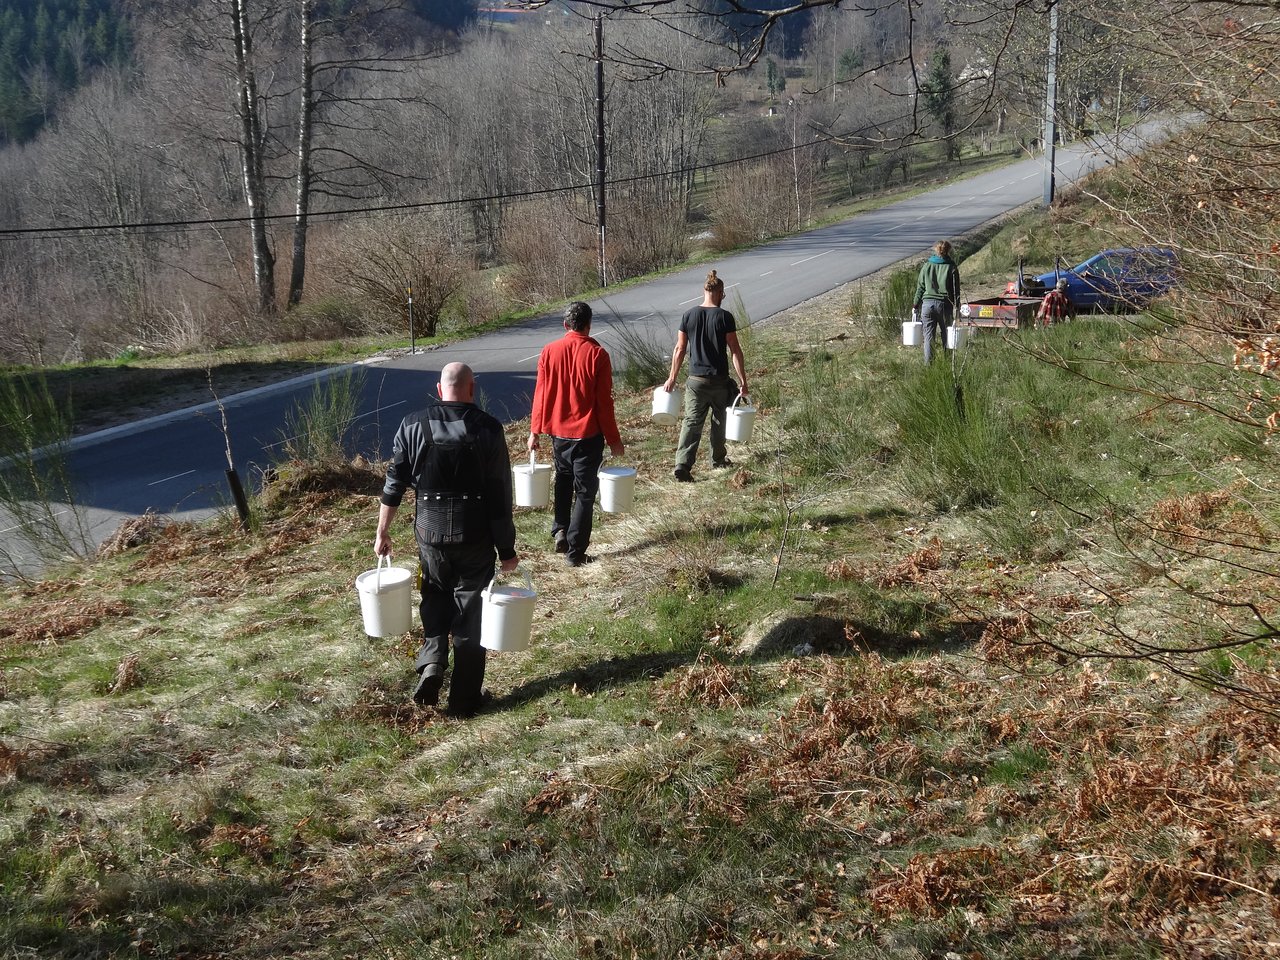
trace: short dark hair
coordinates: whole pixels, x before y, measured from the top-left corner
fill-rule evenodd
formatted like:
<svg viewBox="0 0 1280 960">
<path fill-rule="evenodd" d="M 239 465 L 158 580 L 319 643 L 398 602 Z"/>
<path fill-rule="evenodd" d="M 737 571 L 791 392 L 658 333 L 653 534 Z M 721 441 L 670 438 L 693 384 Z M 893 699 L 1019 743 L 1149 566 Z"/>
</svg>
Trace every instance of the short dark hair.
<svg viewBox="0 0 1280 960">
<path fill-rule="evenodd" d="M 586 302 L 576 301 L 568 305 L 564 313 L 564 321 L 570 330 L 577 332 L 581 332 L 589 328 L 592 320 L 592 310 Z"/>
</svg>

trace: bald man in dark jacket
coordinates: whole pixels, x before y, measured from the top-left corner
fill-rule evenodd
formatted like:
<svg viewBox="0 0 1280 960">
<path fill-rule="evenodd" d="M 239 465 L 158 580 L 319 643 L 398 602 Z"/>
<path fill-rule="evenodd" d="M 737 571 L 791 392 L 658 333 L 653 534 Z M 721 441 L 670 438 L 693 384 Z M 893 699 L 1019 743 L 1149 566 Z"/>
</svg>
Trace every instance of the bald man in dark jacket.
<svg viewBox="0 0 1280 960">
<path fill-rule="evenodd" d="M 391 553 L 390 525 L 408 486 L 416 491 L 415 532 L 423 573 L 420 612 L 425 637 L 414 664 L 419 676 L 412 697 L 421 706 L 436 706 L 448 667 L 449 639 L 451 634 L 455 667 L 448 702 L 449 713 L 471 717 L 480 709 L 486 656 L 481 640 L 482 592 L 492 579 L 496 555 L 504 572 L 515 570 L 518 560 L 513 519 L 511 466 L 501 423 L 474 405 L 474 372 L 464 363 L 450 363 L 442 370 L 437 389 L 441 401 L 404 419 L 397 432 L 381 499 L 374 553 L 381 557 Z"/>
</svg>

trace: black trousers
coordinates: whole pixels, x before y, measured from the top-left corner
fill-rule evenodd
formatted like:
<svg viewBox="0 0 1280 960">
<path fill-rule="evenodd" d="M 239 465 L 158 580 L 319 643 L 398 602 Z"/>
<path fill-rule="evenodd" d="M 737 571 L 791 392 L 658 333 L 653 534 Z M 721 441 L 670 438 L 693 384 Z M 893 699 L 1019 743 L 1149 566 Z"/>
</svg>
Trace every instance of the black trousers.
<svg viewBox="0 0 1280 960">
<path fill-rule="evenodd" d="M 417 654 L 415 666 L 417 672 L 443 676 L 448 668 L 451 634 L 454 659 L 454 669 L 448 704 L 450 711 L 469 712 L 479 707 L 487 654 L 481 644 L 482 592 L 493 578 L 497 554 L 491 543 L 438 546 L 418 544 L 423 573 L 420 610 L 425 639 Z"/>
<path fill-rule="evenodd" d="M 602 462 L 605 445 L 603 434 L 583 439 L 569 439 L 553 437 L 553 450 L 555 470 L 554 503 L 552 534 L 564 530 L 567 538 L 569 560 L 579 562 L 586 554 L 592 531 L 594 503 L 599 487 L 599 470 Z"/>
</svg>

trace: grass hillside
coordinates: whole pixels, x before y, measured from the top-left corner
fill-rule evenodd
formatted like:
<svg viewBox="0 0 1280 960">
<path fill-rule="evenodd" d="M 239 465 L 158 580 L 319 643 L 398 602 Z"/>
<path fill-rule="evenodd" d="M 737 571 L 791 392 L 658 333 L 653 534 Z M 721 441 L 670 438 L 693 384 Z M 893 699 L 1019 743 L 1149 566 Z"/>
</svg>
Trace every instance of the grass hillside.
<svg viewBox="0 0 1280 960">
<path fill-rule="evenodd" d="M 899 343 L 893 275 L 825 297 L 744 335 L 759 419 L 730 472 L 698 465 L 692 486 L 669 478 L 675 431 L 650 426 L 646 391 L 619 397 L 629 461 L 640 468 L 635 512 L 598 517 L 591 566 L 571 571 L 552 553 L 545 511 L 518 511 L 519 549 L 540 593 L 531 651 L 489 656 L 493 711 L 463 722 L 410 703 L 413 638 L 364 637 L 352 580 L 370 565 L 380 474 L 373 464 L 284 471 L 258 502 L 255 528 L 136 525 L 111 554 L 0 597 L 0 939 L 5 957 L 798 958 L 1270 956 L 1280 938 L 1280 789 L 1274 648 L 1245 641 L 1276 615 L 1278 487 L 1274 450 L 1227 418 L 1116 385 L 1158 381 L 1182 391 L 1227 375 L 1218 367 L 1177 363 L 1176 327 L 1152 318 L 1089 317 L 1049 330 L 990 335 L 930 368 Z M 965 261 L 966 282 L 994 279 L 1028 228 L 1016 222 Z M 396 523 L 397 557 L 412 556 L 411 518 Z"/>
</svg>

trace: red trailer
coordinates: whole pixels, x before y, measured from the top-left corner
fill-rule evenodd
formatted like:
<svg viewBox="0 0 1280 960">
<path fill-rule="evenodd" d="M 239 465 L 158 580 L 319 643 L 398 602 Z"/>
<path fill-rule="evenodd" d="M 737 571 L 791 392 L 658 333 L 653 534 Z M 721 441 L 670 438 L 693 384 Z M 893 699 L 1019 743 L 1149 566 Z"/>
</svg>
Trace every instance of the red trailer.
<svg viewBox="0 0 1280 960">
<path fill-rule="evenodd" d="M 965 325 L 977 327 L 1011 329 L 1030 327 L 1034 326 L 1036 314 L 1042 301 L 1042 297 L 1030 296 L 1005 295 L 970 301 L 961 304 L 959 310 L 959 322 Z"/>
</svg>

